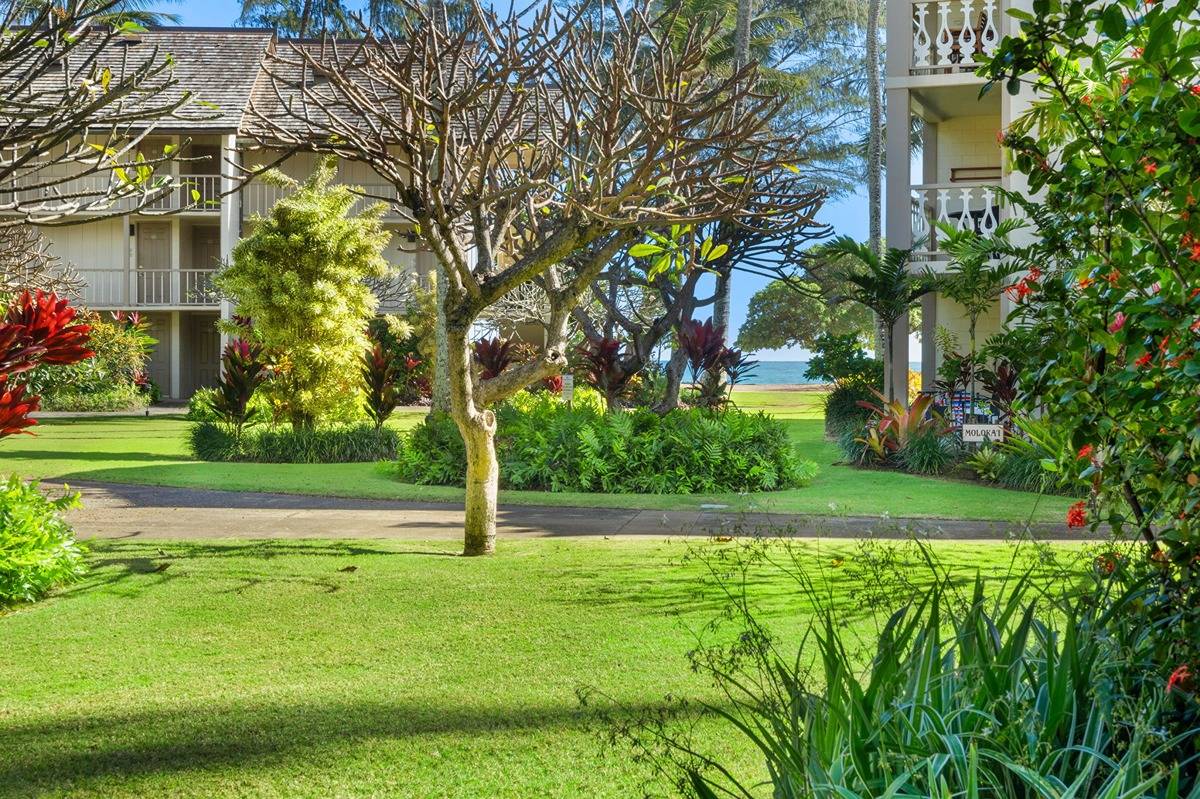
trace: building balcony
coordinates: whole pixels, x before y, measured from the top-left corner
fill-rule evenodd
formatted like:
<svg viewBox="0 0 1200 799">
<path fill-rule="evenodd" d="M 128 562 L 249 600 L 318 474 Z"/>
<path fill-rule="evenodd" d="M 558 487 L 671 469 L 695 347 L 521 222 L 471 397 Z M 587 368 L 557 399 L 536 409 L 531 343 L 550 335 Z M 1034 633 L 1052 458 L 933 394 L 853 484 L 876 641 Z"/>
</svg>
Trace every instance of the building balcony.
<svg viewBox="0 0 1200 799">
<path fill-rule="evenodd" d="M 212 282 L 217 269 L 205 269 L 81 269 L 76 271 L 84 284 L 80 298 L 83 306 L 95 308 L 218 308 L 220 301 L 219 293 Z"/>
<path fill-rule="evenodd" d="M 939 225 L 947 225 L 960 230 L 972 230 L 981 235 L 989 235 L 995 232 L 1001 218 L 998 190 L 996 184 L 982 181 L 973 181 L 912 185 L 912 234 L 916 249 L 913 260 L 925 263 L 936 272 L 943 268 L 947 259 L 946 253 L 938 249 Z"/>
<path fill-rule="evenodd" d="M 46 176 L 32 176 L 27 179 L 0 187 L 0 204 L 18 203 L 23 210 L 49 215 L 126 212 L 133 213 L 139 210 L 162 213 L 180 211 L 217 214 L 220 209 L 220 191 L 221 179 L 219 175 L 186 175 L 172 176 L 174 185 L 167 189 L 151 192 L 152 199 L 147 202 L 140 193 L 115 200 L 107 199 L 120 188 L 114 176 L 106 172 L 82 176 L 49 186 L 37 186 L 55 180 Z"/>
<path fill-rule="evenodd" d="M 246 218 L 252 215 L 266 216 L 277 201 L 290 192 L 285 188 L 261 182 L 250 182 L 241 189 L 242 215 Z M 408 220 L 402 213 L 397 191 L 391 184 L 350 184 L 362 190 L 363 196 L 351 207 L 351 213 L 360 213 L 368 207 L 379 202 L 387 202 L 391 204 L 384 214 L 384 219 L 389 221 Z"/>
<path fill-rule="evenodd" d="M 973 75 L 983 56 L 992 56 L 1001 38 L 1000 16 L 1003 12 L 1002 4 L 996 0 L 910 0 L 912 7 L 912 55 L 910 71 L 914 75 L 955 74 Z"/>
</svg>

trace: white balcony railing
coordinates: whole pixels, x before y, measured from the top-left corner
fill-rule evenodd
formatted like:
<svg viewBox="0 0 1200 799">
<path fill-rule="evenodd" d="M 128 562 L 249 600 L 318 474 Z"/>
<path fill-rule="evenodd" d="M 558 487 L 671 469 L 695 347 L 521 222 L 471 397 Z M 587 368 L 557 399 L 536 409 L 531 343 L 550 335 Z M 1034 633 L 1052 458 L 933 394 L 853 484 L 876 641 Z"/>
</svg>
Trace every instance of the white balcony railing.
<svg viewBox="0 0 1200 799">
<path fill-rule="evenodd" d="M 167 189 L 148 192 L 153 199 L 146 203 L 140 192 L 111 202 L 106 200 L 120 189 L 113 176 L 107 173 L 96 173 L 58 182 L 51 186 L 29 188 L 31 184 L 47 183 L 55 179 L 44 176 L 33 176 L 0 187 L 0 204 L 16 202 L 23 208 L 41 213 L 134 211 L 140 208 L 153 212 L 179 211 L 220 212 L 220 175 L 182 175 L 173 177 L 172 182 L 177 184 Z"/>
<path fill-rule="evenodd" d="M 260 182 L 251 182 L 244 186 L 241 191 L 243 216 L 258 215 L 266 216 L 276 202 L 288 193 L 287 189 L 277 186 Z M 388 220 L 400 217 L 400 205 L 395 187 L 390 184 L 350 184 L 362 190 L 364 196 L 352 206 L 351 213 L 358 213 L 375 203 L 389 201 L 393 204 L 384 215 Z"/>
<path fill-rule="evenodd" d="M 925 184 L 912 186 L 912 229 L 913 241 L 917 242 L 918 252 L 928 257 L 936 257 L 940 225 L 949 225 L 960 230 L 973 230 L 982 235 L 989 235 L 995 231 L 1000 221 L 999 197 L 995 185 L 983 182 L 957 183 Z"/>
<path fill-rule="evenodd" d="M 912 71 L 918 73 L 941 72 L 962 70 L 973 71 L 978 65 L 980 55 L 993 55 L 1000 38 L 999 24 L 1000 4 L 997 0 L 912 0 L 913 18 Z"/>
<path fill-rule="evenodd" d="M 94 307 L 178 307 L 182 306 L 213 307 L 219 306 L 220 296 L 213 283 L 214 269 L 139 269 L 135 270 L 115 269 L 80 269 L 78 274 L 84 284 L 81 298 L 84 305 Z"/>
</svg>

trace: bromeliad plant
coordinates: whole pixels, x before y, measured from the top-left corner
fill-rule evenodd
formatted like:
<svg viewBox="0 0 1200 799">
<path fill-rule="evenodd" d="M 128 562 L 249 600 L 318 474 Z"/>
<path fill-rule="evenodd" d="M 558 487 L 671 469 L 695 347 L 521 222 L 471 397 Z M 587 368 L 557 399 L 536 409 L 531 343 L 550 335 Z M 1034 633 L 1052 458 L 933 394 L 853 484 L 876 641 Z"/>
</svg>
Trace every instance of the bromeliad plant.
<svg viewBox="0 0 1200 799">
<path fill-rule="evenodd" d="M 859 401 L 859 405 L 872 414 L 863 435 L 857 442 L 866 446 L 880 462 L 888 460 L 893 454 L 900 452 L 919 436 L 930 435 L 942 435 L 948 432 L 948 427 L 942 417 L 931 410 L 933 396 L 926 394 L 919 395 L 907 408 L 902 400 L 888 400 L 881 392 L 873 391 L 878 402 Z"/>
</svg>

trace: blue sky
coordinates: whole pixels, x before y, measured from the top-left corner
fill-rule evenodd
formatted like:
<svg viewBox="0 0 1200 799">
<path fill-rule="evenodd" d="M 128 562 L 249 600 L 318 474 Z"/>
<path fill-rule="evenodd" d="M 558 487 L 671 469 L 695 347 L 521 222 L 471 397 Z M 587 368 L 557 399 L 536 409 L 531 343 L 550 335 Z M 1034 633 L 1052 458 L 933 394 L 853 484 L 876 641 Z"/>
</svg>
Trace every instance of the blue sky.
<svg viewBox="0 0 1200 799">
<path fill-rule="evenodd" d="M 240 2 L 236 0 L 187 0 L 179 4 L 161 3 L 161 10 L 178 14 L 183 24 L 198 26 L 231 26 L 240 14 Z M 820 214 L 821 221 L 833 225 L 836 235 L 848 235 L 858 239 L 865 239 L 867 235 L 867 206 L 865 192 L 855 194 L 827 204 Z M 731 308 L 731 321 L 736 330 L 743 323 L 749 301 L 754 292 L 767 283 L 765 278 L 737 273 L 733 286 Z M 757 353 L 761 360 L 788 360 L 804 357 L 802 353 L 785 351 Z"/>
</svg>

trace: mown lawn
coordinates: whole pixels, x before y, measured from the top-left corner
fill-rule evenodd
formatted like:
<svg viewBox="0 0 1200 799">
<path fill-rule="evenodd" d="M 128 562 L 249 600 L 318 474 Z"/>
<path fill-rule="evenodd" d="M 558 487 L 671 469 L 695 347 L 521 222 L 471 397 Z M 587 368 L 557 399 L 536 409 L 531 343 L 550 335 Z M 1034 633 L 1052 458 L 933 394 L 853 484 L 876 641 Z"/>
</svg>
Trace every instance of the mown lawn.
<svg viewBox="0 0 1200 799">
<path fill-rule="evenodd" d="M 665 696 L 715 700 L 713 688 L 686 666 L 695 631 L 720 612 L 720 594 L 697 580 L 702 566 L 684 558 L 685 543 L 641 540 L 510 540 L 493 559 L 452 558 L 454 543 L 285 541 L 271 542 L 94 542 L 91 576 L 57 596 L 0 617 L 0 796 L 141 797 L 623 797 L 641 796 L 647 773 L 624 749 L 605 746 L 595 709 L 582 709 L 575 692 L 585 687 L 602 693 L 596 707 L 633 715 L 662 709 Z M 868 635 L 874 628 L 849 590 L 863 584 L 854 544 L 809 542 L 801 557 L 843 612 L 843 623 Z M 792 640 L 811 615 L 811 607 L 778 572 L 765 566 L 752 574 L 752 597 L 784 640 Z M 939 545 L 962 578 L 1011 572 L 1012 545 Z M 756 773 L 760 761 L 727 730 L 709 718 L 696 728 L 697 739 L 746 774 Z"/>
<path fill-rule="evenodd" d="M 463 495 L 458 488 L 403 485 L 377 464 L 294 465 L 290 464 L 234 464 L 197 462 L 189 457 L 185 442 L 187 422 L 180 417 L 117 417 L 85 420 L 46 420 L 36 429 L 38 436 L 9 438 L 0 445 L 0 471 L 14 471 L 28 478 L 108 481 L 221 489 L 325 494 L 338 496 L 458 502 Z M 707 504 L 725 505 L 735 510 L 832 515 L 889 515 L 895 517 L 957 518 L 1011 521 L 1061 521 L 1069 500 L 994 488 L 970 482 L 926 478 L 885 471 L 865 471 L 837 464 L 841 456 L 835 444 L 824 439 L 820 392 L 743 392 L 735 395 L 742 408 L 764 410 L 786 421 L 800 455 L 819 464 L 818 477 L 805 488 L 770 493 L 699 495 L 617 495 L 520 491 L 502 491 L 501 502 L 514 504 L 661 509 L 694 509 Z M 423 417 L 420 411 L 401 413 L 392 423 L 401 428 L 411 427 Z"/>
</svg>

